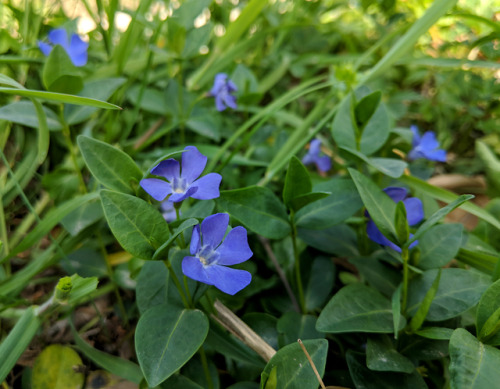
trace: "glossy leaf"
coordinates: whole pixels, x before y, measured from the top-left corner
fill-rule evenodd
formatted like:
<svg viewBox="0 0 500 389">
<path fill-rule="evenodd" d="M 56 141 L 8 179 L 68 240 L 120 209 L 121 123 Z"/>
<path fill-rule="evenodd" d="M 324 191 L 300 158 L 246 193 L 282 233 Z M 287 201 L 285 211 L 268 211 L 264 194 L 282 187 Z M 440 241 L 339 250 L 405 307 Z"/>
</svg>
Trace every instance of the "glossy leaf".
<svg viewBox="0 0 500 389">
<path fill-rule="evenodd" d="M 79 355 L 71 348 L 58 344 L 54 344 L 45 348 L 37 358 L 33 367 L 32 376 L 32 389 L 81 389 L 85 379 L 84 374 L 77 368 L 83 367 L 83 363 Z"/>
<path fill-rule="evenodd" d="M 411 331 L 416 331 L 420 328 L 424 321 L 426 317 L 433 300 L 435 297 L 439 286 L 441 275 L 441 269 L 439 269 L 437 273 L 436 277 L 426 294 L 417 311 L 410 322 L 410 327 Z"/>
<path fill-rule="evenodd" d="M 292 199 L 310 193 L 312 189 L 311 179 L 307 170 L 300 160 L 297 157 L 293 156 L 290 160 L 287 172 L 285 177 L 285 181 L 283 191 L 283 200 L 286 206 L 290 207 Z"/>
<path fill-rule="evenodd" d="M 463 225 L 456 223 L 454 224 L 444 224 L 431 227 L 419 240 L 418 247 L 420 250 L 420 256 L 418 262 L 418 267 L 424 269 L 438 268 L 444 266 L 454 258 L 458 251 L 462 243 L 462 237 Z"/>
<path fill-rule="evenodd" d="M 150 308 L 154 306 L 165 304 L 168 302 L 168 289 L 169 273 L 165 264 L 161 261 L 149 261 L 144 263 L 137 279 L 136 294 L 137 305 L 140 313 L 143 314 Z"/>
<path fill-rule="evenodd" d="M 51 92 L 74 94 L 78 93 L 83 88 L 83 80 L 78 69 L 74 66 L 64 48 L 60 45 L 55 45 L 45 63 L 43 70 L 42 78 L 46 89 Z"/>
<path fill-rule="evenodd" d="M 172 234 L 166 242 L 161 246 L 157 249 L 153 256 L 153 260 L 159 259 L 162 260 L 162 256 L 166 255 L 170 247 L 180 235 L 184 233 L 186 230 L 190 230 L 195 225 L 199 224 L 199 220 L 191 218 L 182 222 Z"/>
<path fill-rule="evenodd" d="M 415 367 L 409 359 L 397 352 L 390 338 L 386 335 L 381 335 L 379 336 L 369 336 L 366 347 L 366 360 L 367 366 L 370 370 L 381 371 L 388 371 L 410 373 L 415 370 Z"/>
<path fill-rule="evenodd" d="M 312 368 L 299 344 L 296 342 L 280 349 L 271 359 L 266 366 L 262 374 L 261 388 L 268 388 L 269 385 L 264 386 L 264 383 L 269 380 L 272 371 L 276 368 L 276 389 L 301 389 L 318 386 L 318 381 L 314 373 Z M 304 345 L 311 357 L 320 375 L 323 376 L 325 369 L 326 359 L 328 347 L 328 342 L 324 339 L 318 339 L 314 340 L 307 340 L 303 342 Z"/>
<path fill-rule="evenodd" d="M 316 327 L 318 331 L 330 333 L 364 332 L 383 333 L 392 333 L 394 329 L 391 302 L 375 290 L 360 283 L 356 283 L 344 287 L 333 296 L 320 314 Z M 400 329 L 404 328 L 405 322 L 403 317 L 400 323 Z"/>
<path fill-rule="evenodd" d="M 394 178 L 398 178 L 402 176 L 404 172 L 408 165 L 404 161 L 392 158 L 370 158 L 366 156 L 360 152 L 348 147 L 340 147 L 340 149 L 348 153 L 358 159 L 362 161 L 384 174 L 390 177 Z"/>
<path fill-rule="evenodd" d="M 162 242 L 167 241 L 170 235 L 167 224 L 160 213 L 152 206 L 140 198 L 117 192 L 102 190 L 100 194 L 105 215 L 111 230 L 123 248 L 133 255 L 143 259 L 152 259 L 155 252 Z"/>
<path fill-rule="evenodd" d="M 277 325 L 277 329 L 279 333 L 279 340 L 280 348 L 295 342 L 299 339 L 304 340 L 325 338 L 325 334 L 318 332 L 315 328 L 317 318 L 312 315 L 302 315 L 299 313 L 291 311 L 285 313 L 282 317 L 278 319 Z"/>
<path fill-rule="evenodd" d="M 495 388 L 500 380 L 500 373 L 498 367 L 500 364 L 500 350 L 488 345 L 485 345 L 480 342 L 472 335 L 464 329 L 458 327 L 454 332 L 450 340 L 450 373 L 451 387 L 455 389 L 472 389 Z"/>
<path fill-rule="evenodd" d="M 354 114 L 358 125 L 361 129 L 367 123 L 377 109 L 380 103 L 381 99 L 381 91 L 376 91 L 363 97 L 356 105 L 354 109 Z"/>
<path fill-rule="evenodd" d="M 88 167 L 92 174 L 105 186 L 110 189 L 120 192 L 131 194 L 135 193 L 134 189 L 142 178 L 143 174 L 132 159 L 124 152 L 108 144 L 86 136 L 80 135 L 78 138 L 78 145 Z"/>
<path fill-rule="evenodd" d="M 271 239 L 282 239 L 290 233 L 290 226 L 287 219 L 287 215 L 284 206 L 273 193 L 270 189 L 263 187 L 251 186 L 245 188 L 226 191 L 221 191 L 221 196 L 216 201 L 220 209 L 227 212 L 233 217 L 237 219 L 250 230 L 258 234 Z"/>
<path fill-rule="evenodd" d="M 183 309 L 173 305 L 165 304 L 150 308 L 146 313 L 142 315 L 137 325 L 135 339 L 137 357 L 149 386 L 153 387 L 164 381 L 184 365 L 190 359 L 203 343 L 208 332 L 209 327 L 207 318 L 202 311 L 191 309 Z"/>
<path fill-rule="evenodd" d="M 427 327 L 421 329 L 416 332 L 416 334 L 425 338 L 439 340 L 449 340 L 451 337 L 453 333 L 453 329 L 448 328 L 436 327 Z"/>
<path fill-rule="evenodd" d="M 327 253 L 342 256 L 357 256 L 359 255 L 357 243 L 357 238 L 355 233 L 351 228 L 344 224 L 341 224 L 320 230 L 316 230 L 299 228 L 298 233 L 299 237 L 310 246 Z"/>
<path fill-rule="evenodd" d="M 325 198 L 331 195 L 331 193 L 329 192 L 313 192 L 293 198 L 290 202 L 290 208 L 294 210 L 294 211 L 298 211 L 309 204 Z"/>
<path fill-rule="evenodd" d="M 0 119 L 9 121 L 33 128 L 38 128 L 39 122 L 36 109 L 32 101 L 26 101 L 16 101 L 0 107 Z M 55 113 L 47 107 L 43 107 L 47 122 L 48 130 L 61 130 L 62 127 Z"/>
<path fill-rule="evenodd" d="M 479 338 L 482 342 L 494 345 L 500 345 L 500 333 L 498 332 L 500 329 L 500 280 L 496 280 L 482 295 L 477 308 L 476 315 L 476 332 Z"/>
<path fill-rule="evenodd" d="M 481 296 L 490 284 L 490 277 L 480 273 L 458 268 L 448 268 L 443 269 L 438 289 L 427 314 L 426 320 L 431 321 L 440 321 L 449 319 L 457 316 L 471 308 L 477 304 Z M 411 280 L 409 288 L 407 310 L 410 315 L 414 315 L 423 300 L 427 292 L 436 278 L 438 270 L 429 270 Z"/>
<path fill-rule="evenodd" d="M 306 206 L 297 212 L 295 219 L 296 223 L 299 228 L 313 229 L 317 230 L 329 227 L 342 222 L 352 215 L 361 208 L 362 204 L 361 199 L 352 180 L 343 178 L 333 178 L 328 181 L 315 185 L 313 191 L 327 192 L 331 195 Z"/>
<path fill-rule="evenodd" d="M 312 261 L 309 279 L 307 285 L 305 292 L 305 302 L 307 311 L 312 311 L 321 307 L 326 301 L 334 287 L 336 271 L 333 261 L 327 257 L 317 257 Z"/>
</svg>

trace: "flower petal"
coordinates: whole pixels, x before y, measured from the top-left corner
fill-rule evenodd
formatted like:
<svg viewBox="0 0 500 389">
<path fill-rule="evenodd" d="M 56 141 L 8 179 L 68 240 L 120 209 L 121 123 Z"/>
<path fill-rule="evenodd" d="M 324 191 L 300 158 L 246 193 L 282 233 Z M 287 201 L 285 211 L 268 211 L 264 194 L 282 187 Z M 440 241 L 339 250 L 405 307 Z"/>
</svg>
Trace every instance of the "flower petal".
<svg viewBox="0 0 500 389">
<path fill-rule="evenodd" d="M 38 46 L 41 52 L 46 56 L 48 56 L 52 50 L 52 46 L 50 44 L 40 41 L 38 41 Z"/>
<path fill-rule="evenodd" d="M 203 265 L 197 257 L 187 256 L 183 258 L 182 265 L 182 270 L 184 275 L 197 281 L 205 283 L 209 285 L 214 285 L 213 281 L 209 277 L 207 273 L 208 268 Z"/>
<path fill-rule="evenodd" d="M 198 188 L 196 187 L 190 187 L 183 193 L 175 193 L 175 192 L 169 197 L 169 201 L 174 202 L 180 202 L 191 196 L 195 193 L 197 192 Z"/>
<path fill-rule="evenodd" d="M 204 169 L 206 165 L 207 161 L 207 157 L 200 153 L 196 147 L 192 146 L 185 147 L 185 151 L 182 155 L 182 162 L 181 177 L 186 180 L 188 184 L 192 183 L 200 176 Z"/>
<path fill-rule="evenodd" d="M 49 32 L 48 37 L 49 41 L 53 44 L 55 45 L 59 44 L 60 45 L 68 52 L 69 44 L 67 33 L 65 29 L 63 28 L 57 28 L 59 29 L 54 29 Z"/>
<path fill-rule="evenodd" d="M 310 155 L 315 156 L 319 155 L 320 152 L 321 142 L 320 140 L 315 138 L 311 141 L 309 146 L 309 150 L 308 154 L 312 154 Z"/>
<path fill-rule="evenodd" d="M 75 66 L 84 66 L 87 62 L 87 55 L 88 43 L 84 41 L 76 34 L 72 34 L 70 43 L 67 51 L 72 61 Z"/>
<path fill-rule="evenodd" d="M 244 270 L 234 269 L 223 266 L 213 265 L 205 268 L 208 278 L 213 285 L 225 293 L 232 295 L 236 294 L 238 292 L 250 284 L 252 277 L 250 273 Z"/>
<path fill-rule="evenodd" d="M 401 249 L 395 244 L 388 239 L 383 235 L 375 224 L 371 219 L 369 222 L 368 220 L 366 231 L 369 238 L 371 240 L 376 243 L 380 244 L 380 245 L 389 247 L 395 250 L 396 251 L 401 252 Z"/>
<path fill-rule="evenodd" d="M 432 131 L 428 131 L 426 132 L 425 132 L 421 139 L 420 143 L 420 147 L 422 151 L 425 155 L 425 152 L 432 151 L 438 148 L 439 147 L 439 143 L 436 138 L 435 133 Z"/>
<path fill-rule="evenodd" d="M 227 76 L 228 78 L 227 74 L 223 73 L 219 73 L 215 76 L 214 80 L 214 84 L 210 92 L 211 96 L 215 96 L 220 93 L 221 90 L 223 89 L 226 82 Z"/>
<path fill-rule="evenodd" d="M 219 245 L 223 238 L 226 232 L 229 222 L 229 215 L 226 213 L 219 213 L 210 216 L 204 219 L 201 224 L 202 242 L 203 246 L 209 246 L 215 249 Z"/>
<path fill-rule="evenodd" d="M 407 216 L 408 224 L 412 226 L 418 223 L 423 220 L 424 216 L 423 205 L 420 199 L 412 197 L 407 199 L 403 200 L 405 207 Z"/>
<path fill-rule="evenodd" d="M 238 90 L 237 86 L 236 86 L 232 80 L 228 79 L 227 82 L 227 88 L 229 92 L 237 92 Z"/>
<path fill-rule="evenodd" d="M 327 156 L 323 156 L 321 157 L 317 157 L 315 161 L 317 168 L 322 172 L 326 172 L 330 170 L 331 168 L 331 159 Z"/>
<path fill-rule="evenodd" d="M 221 94 L 217 94 L 216 96 L 215 94 L 215 100 L 216 108 L 219 112 L 223 111 L 227 108 L 224 102 L 224 100 Z"/>
<path fill-rule="evenodd" d="M 174 178 L 180 178 L 180 165 L 178 161 L 174 159 L 168 159 L 163 161 L 162 161 L 151 170 L 151 174 L 164 177 L 170 182 L 172 182 Z"/>
<path fill-rule="evenodd" d="M 207 200 L 217 198 L 221 195 L 220 194 L 219 189 L 222 178 L 221 174 L 215 173 L 210 173 L 191 183 L 193 187 L 197 187 L 198 189 L 191 197 L 201 200 Z"/>
<path fill-rule="evenodd" d="M 200 227 L 201 226 L 197 225 L 193 227 L 193 228 L 190 245 L 190 252 L 193 256 L 194 255 L 199 251 L 201 247 L 200 236 Z"/>
<path fill-rule="evenodd" d="M 407 197 L 408 193 L 408 190 L 404 188 L 400 187 L 386 187 L 386 188 L 382 190 L 396 203 L 403 200 Z"/>
<path fill-rule="evenodd" d="M 247 232 L 244 227 L 238 226 L 231 230 L 226 237 L 223 243 L 216 250 L 219 255 L 219 259 L 217 260 L 217 264 L 222 265 L 232 265 L 241 263 L 249 259 L 253 254 L 248 244 L 247 236 Z"/>
<path fill-rule="evenodd" d="M 420 144 L 420 140 L 421 140 L 418 128 L 416 125 L 411 125 L 410 128 L 411 132 L 412 130 L 413 136 L 412 143 L 413 147 L 415 147 Z"/>
<path fill-rule="evenodd" d="M 170 184 L 163 180 L 152 178 L 148 178 L 140 181 L 140 186 L 153 198 L 158 201 L 163 201 L 166 197 L 168 195 L 172 193 L 172 189 Z"/>
<path fill-rule="evenodd" d="M 222 96 L 225 105 L 233 109 L 237 109 L 236 98 L 236 96 L 234 96 L 228 93 L 224 93 Z"/>
<path fill-rule="evenodd" d="M 442 162 L 446 162 L 447 158 L 447 155 L 446 150 L 440 149 L 435 149 L 437 150 L 429 151 L 425 152 L 425 158 L 432 161 Z"/>
</svg>

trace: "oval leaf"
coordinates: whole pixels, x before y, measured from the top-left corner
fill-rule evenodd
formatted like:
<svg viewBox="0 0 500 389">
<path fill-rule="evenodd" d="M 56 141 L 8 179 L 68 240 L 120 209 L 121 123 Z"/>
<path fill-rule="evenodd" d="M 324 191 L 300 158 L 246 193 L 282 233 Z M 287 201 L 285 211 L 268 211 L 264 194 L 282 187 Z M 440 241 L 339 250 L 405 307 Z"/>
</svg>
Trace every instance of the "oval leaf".
<svg viewBox="0 0 500 389">
<path fill-rule="evenodd" d="M 203 343 L 207 335 L 209 326 L 207 317 L 200 310 L 183 309 L 173 305 L 163 304 L 151 308 L 140 318 L 136 330 L 135 341 L 137 357 L 149 386 L 154 387 L 158 385 L 169 377 L 184 365 L 195 353 Z"/>
<path fill-rule="evenodd" d="M 83 386 L 84 380 L 84 374 L 78 371 L 78 366 L 83 367 L 82 360 L 74 350 L 69 347 L 54 344 L 45 348 L 37 358 L 34 365 L 32 375 L 32 389 L 79 389 Z"/>
<path fill-rule="evenodd" d="M 111 230 L 123 248 L 133 255 L 143 259 L 152 259 L 153 255 L 162 242 L 166 241 L 170 235 L 167 224 L 160 213 L 152 206 L 140 198 L 117 192 L 102 190 L 100 195 L 105 215 Z"/>
</svg>

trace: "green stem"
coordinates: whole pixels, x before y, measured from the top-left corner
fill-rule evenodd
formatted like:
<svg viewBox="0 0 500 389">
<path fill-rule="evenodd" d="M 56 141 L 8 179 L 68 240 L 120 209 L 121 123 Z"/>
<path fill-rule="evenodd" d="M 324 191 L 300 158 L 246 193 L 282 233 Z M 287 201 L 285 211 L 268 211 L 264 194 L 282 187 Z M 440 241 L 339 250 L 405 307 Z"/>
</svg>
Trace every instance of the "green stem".
<svg viewBox="0 0 500 389">
<path fill-rule="evenodd" d="M 302 313 L 306 313 L 305 300 L 302 282 L 300 266 L 300 262 L 299 255 L 297 247 L 297 231 L 296 226 L 294 220 L 294 213 L 295 212 L 291 211 L 290 219 L 292 230 L 292 234 L 291 234 L 293 246 L 295 273 L 297 286 L 299 301 L 300 308 Z"/>
<path fill-rule="evenodd" d="M 408 292 L 409 274 L 409 249 L 404 247 L 402 248 L 403 270 L 403 280 L 402 301 L 402 312 L 404 313 L 406 309 Z"/>
<path fill-rule="evenodd" d="M 192 297 L 189 290 L 187 275 L 186 277 L 184 274 L 183 279 L 184 285 L 184 289 L 185 289 L 188 302 L 190 307 L 194 308 L 194 305 Z"/>
<path fill-rule="evenodd" d="M 202 364 L 206 380 L 207 380 L 207 385 L 208 389 L 213 389 L 213 385 L 211 376 L 208 364 L 208 361 L 204 350 L 202 345 L 202 347 L 200 347 L 199 352 L 201 359 Z"/>
<path fill-rule="evenodd" d="M 189 309 L 191 307 L 186 297 L 181 284 L 180 284 L 179 280 L 176 275 L 170 262 L 167 258 L 164 262 L 168 269 L 170 274 L 170 276 L 175 285 L 179 292 L 181 298 L 185 307 Z"/>
<path fill-rule="evenodd" d="M 60 117 L 60 121 L 62 126 L 62 132 L 68 149 L 70 153 L 70 157 L 74 166 L 79 182 L 80 190 L 81 193 L 87 193 L 86 186 L 80 169 L 77 160 L 76 149 L 72 141 L 71 137 L 71 133 L 69 127 L 64 118 L 63 110 L 63 106 L 61 105 Z"/>
</svg>

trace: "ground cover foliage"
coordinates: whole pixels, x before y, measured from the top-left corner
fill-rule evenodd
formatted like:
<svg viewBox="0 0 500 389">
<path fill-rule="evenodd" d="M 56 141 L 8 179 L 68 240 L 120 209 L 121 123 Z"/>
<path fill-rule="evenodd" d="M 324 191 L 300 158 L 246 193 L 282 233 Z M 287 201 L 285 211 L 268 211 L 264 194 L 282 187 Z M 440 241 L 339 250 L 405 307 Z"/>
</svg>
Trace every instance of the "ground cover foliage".
<svg viewBox="0 0 500 389">
<path fill-rule="evenodd" d="M 30 388 L 303 388 L 494 388 L 500 378 L 500 316 L 499 99 L 498 3 L 448 0 L 422 1 L 295 1 L 283 0 L 87 1 L 6 1 L 1 7 L 0 74 L 0 378 L 3 387 Z"/>
</svg>

